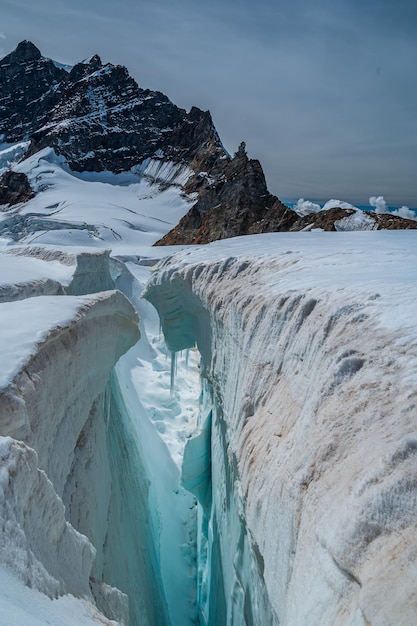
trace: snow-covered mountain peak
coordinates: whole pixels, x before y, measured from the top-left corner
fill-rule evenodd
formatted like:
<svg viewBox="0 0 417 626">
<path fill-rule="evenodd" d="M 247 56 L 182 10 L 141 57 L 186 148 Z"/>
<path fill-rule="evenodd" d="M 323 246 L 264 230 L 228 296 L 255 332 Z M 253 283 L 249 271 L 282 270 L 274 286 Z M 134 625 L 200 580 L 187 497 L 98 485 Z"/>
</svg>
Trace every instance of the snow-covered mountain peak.
<svg viewBox="0 0 417 626">
<path fill-rule="evenodd" d="M 215 159 L 226 156 L 209 114 L 193 107 L 189 114 L 175 105 L 161 92 L 141 88 L 129 74 L 125 67 L 108 63 L 104 65 L 98 55 L 76 64 L 69 72 L 59 67 L 52 61 L 41 56 L 40 52 L 31 42 L 22 42 L 17 49 L 0 61 L 0 129 L 4 142 L 13 143 L 28 138 L 31 142 L 29 153 L 34 153 L 45 147 L 53 147 L 57 153 L 65 157 L 74 171 L 127 171 L 158 153 L 170 160 L 190 164 L 192 160 L 206 152 L 208 144 L 215 145 Z"/>
</svg>

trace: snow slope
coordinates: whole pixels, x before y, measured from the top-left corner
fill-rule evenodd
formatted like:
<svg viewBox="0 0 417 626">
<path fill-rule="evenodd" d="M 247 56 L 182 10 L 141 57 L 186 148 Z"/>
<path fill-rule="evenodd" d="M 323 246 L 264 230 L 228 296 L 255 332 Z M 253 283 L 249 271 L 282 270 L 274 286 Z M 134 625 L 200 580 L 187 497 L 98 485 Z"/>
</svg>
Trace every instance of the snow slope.
<svg viewBox="0 0 417 626">
<path fill-rule="evenodd" d="M 176 225 L 181 217 L 189 210 L 193 200 L 183 194 L 181 185 L 185 183 L 192 172 L 186 167 L 164 161 L 148 159 L 133 171 L 116 175 L 108 172 L 83 174 L 71 172 L 62 156 L 58 157 L 52 149 L 47 148 L 14 166 L 14 170 L 25 173 L 37 195 L 25 204 L 3 209 L 0 215 L 0 235 L 4 243 L 22 242 L 39 245 L 48 244 L 59 246 L 85 246 L 113 250 L 113 254 L 140 255 L 165 233 Z"/>
</svg>

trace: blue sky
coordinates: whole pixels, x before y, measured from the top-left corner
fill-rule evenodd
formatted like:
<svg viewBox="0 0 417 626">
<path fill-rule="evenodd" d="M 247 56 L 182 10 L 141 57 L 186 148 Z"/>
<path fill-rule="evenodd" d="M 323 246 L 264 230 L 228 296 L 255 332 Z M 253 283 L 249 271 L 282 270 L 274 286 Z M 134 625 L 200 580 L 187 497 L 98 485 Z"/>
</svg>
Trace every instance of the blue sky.
<svg viewBox="0 0 417 626">
<path fill-rule="evenodd" d="M 244 139 L 250 157 L 260 159 L 271 191 L 283 198 L 327 199 L 334 197 L 365 205 L 370 196 L 383 195 L 390 205 L 417 206 L 417 3 L 413 0 L 259 0 L 210 0 L 121 0 L 117 3 L 106 0 L 0 0 L 0 47 L 2 55 L 8 53 L 23 39 L 31 39 L 44 55 L 71 64 L 98 52 L 103 61 L 124 64 L 142 86 L 163 91 L 178 105 L 188 109 L 193 105 L 210 110 L 226 148 L 232 153 Z"/>
</svg>

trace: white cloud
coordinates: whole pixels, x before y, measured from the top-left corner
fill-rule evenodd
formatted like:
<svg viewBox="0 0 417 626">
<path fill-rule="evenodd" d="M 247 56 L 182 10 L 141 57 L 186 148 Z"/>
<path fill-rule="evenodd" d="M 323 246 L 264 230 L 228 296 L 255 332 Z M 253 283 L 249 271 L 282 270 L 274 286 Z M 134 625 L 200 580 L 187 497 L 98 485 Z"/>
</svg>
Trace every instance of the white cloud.
<svg viewBox="0 0 417 626">
<path fill-rule="evenodd" d="M 415 212 L 405 205 L 395 210 L 390 211 L 383 196 L 377 196 L 379 197 L 372 196 L 369 199 L 369 204 L 375 208 L 375 213 L 380 214 L 387 214 L 387 213 L 404 218 L 409 219 L 417 220 Z"/>
<path fill-rule="evenodd" d="M 407 206 L 403 206 L 398 209 L 391 212 L 394 215 L 404 218 L 408 219 L 417 220 L 417 216 L 415 212 L 408 207 Z"/>
<path fill-rule="evenodd" d="M 6 35 L 2 32 L 0 32 L 0 39 L 6 39 Z"/>
<path fill-rule="evenodd" d="M 298 213 L 301 217 L 302 216 L 312 213 L 315 213 L 321 210 L 321 208 L 319 204 L 311 202 L 311 201 L 300 198 L 297 202 L 293 207 L 294 211 Z"/>
<path fill-rule="evenodd" d="M 388 213 L 389 212 L 387 208 L 386 202 L 383 196 L 373 196 L 369 198 L 369 204 L 373 207 L 375 208 L 375 213 L 380 214 Z"/>
</svg>

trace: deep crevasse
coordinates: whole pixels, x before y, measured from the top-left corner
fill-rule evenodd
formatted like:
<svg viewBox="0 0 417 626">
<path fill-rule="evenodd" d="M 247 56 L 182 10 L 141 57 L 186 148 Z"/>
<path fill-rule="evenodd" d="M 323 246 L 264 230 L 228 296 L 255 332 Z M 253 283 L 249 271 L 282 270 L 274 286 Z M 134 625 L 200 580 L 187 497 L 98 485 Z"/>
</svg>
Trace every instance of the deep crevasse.
<svg viewBox="0 0 417 626">
<path fill-rule="evenodd" d="M 159 581 L 152 604 L 160 603 L 163 607 L 163 615 L 156 619 L 154 615 L 147 623 L 141 610 L 134 613 L 140 617 L 136 624 L 168 624 L 172 626 L 185 626 L 195 624 L 197 620 L 195 555 L 196 549 L 196 498 L 181 486 L 181 465 L 184 446 L 196 426 L 199 387 L 198 354 L 179 354 L 173 359 L 164 342 L 157 313 L 140 295 L 149 277 L 149 268 L 127 262 L 126 267 L 121 267 L 117 283 L 135 304 L 140 316 L 141 340 L 120 360 L 115 369 L 113 385 L 117 385 L 118 406 L 122 408 L 123 416 L 119 422 L 125 431 L 115 447 L 116 453 L 130 441 L 136 460 L 131 463 L 133 481 L 145 483 L 147 492 L 140 508 L 142 517 L 147 519 L 148 539 L 142 538 L 143 559 L 154 559 L 153 569 Z"/>
<path fill-rule="evenodd" d="M 377 259 L 377 281 L 361 285 L 342 273 L 336 289 L 325 277 L 330 257 L 319 252 L 325 263 L 308 286 L 300 278 L 301 263 L 312 263 L 309 255 L 283 252 L 272 257 L 246 258 L 236 244 L 186 251 L 163 263 L 151 278 L 146 294 L 158 310 L 168 346 L 159 335 L 159 322 L 152 307 L 139 297 L 150 271 L 141 265 L 111 261 L 111 277 L 140 311 L 142 339 L 119 362 L 106 388 L 112 339 L 128 340 L 123 327 L 132 326 L 132 311 L 120 294 L 110 293 L 67 302 L 89 302 L 108 315 L 104 324 L 93 312 L 87 325 L 79 315 L 71 341 L 49 342 L 48 349 L 62 367 L 69 413 L 61 407 L 60 387 L 53 387 L 58 371 L 37 378 L 37 368 L 22 373 L 30 413 L 24 414 L 24 403 L 13 404 L 19 437 L 32 418 L 35 428 L 30 441 L 40 449 L 40 464 L 55 480 L 74 526 L 86 533 L 98 549 L 92 571 L 92 585 L 97 604 L 109 616 L 122 620 L 124 598 L 101 581 L 118 586 L 130 595 L 132 623 L 140 626 L 201 624 L 211 626 L 272 625 L 394 625 L 415 623 L 413 553 L 416 538 L 415 437 L 414 417 L 417 343 L 412 325 L 391 322 L 392 307 L 399 299 L 409 321 L 417 299 L 405 300 L 394 271 L 379 278 L 384 259 Z M 64 540 L 58 538 L 65 557 L 55 564 L 54 542 L 33 537 L 40 564 L 60 576 L 58 563 L 68 558 L 65 540 L 77 546 L 72 564 L 83 573 L 58 583 L 42 578 L 46 593 L 72 592 L 89 598 L 88 574 L 95 555 L 93 545 L 64 523 L 63 508 L 44 473 L 37 471 L 34 452 L 11 450 L 7 439 L 0 451 L 9 460 L 9 485 L 15 485 L 16 458 L 28 458 L 37 487 L 59 518 Z M 198 354 L 192 349 L 189 371 L 185 355 L 176 354 L 176 379 L 172 393 L 170 353 L 190 348 L 196 343 L 200 352 L 202 384 L 198 423 L 195 409 L 198 392 Z M 56 433 L 39 419 L 43 415 L 59 419 Z M 97 353 L 105 373 L 89 371 Z M 68 356 L 77 344 L 77 362 Z M 56 532 L 55 525 L 48 524 L 45 535 Z M 6 507 L 19 501 L 6 496 Z M 46 531 L 41 522 L 34 529 Z M 19 516 L 19 506 L 10 514 Z"/>
<path fill-rule="evenodd" d="M 24 440 L 35 448 L 9 446 L 7 438 L 2 445 L 2 488 L 0 550 L 2 563 L 6 563 L 29 584 L 51 596 L 70 593 L 96 605 L 109 618 L 127 624 L 127 599 L 117 588 L 129 595 L 130 625 L 153 625 L 182 626 L 195 622 L 195 498 L 180 487 L 180 458 L 186 437 L 194 428 L 197 391 L 193 387 L 198 379 L 196 358 L 179 359 L 178 377 L 186 372 L 187 381 L 182 387 L 182 410 L 177 393 L 171 394 L 169 357 L 160 334 L 158 316 L 145 301 L 137 301 L 149 270 L 132 265 L 132 272 L 140 275 L 137 281 L 121 262 L 112 261 L 110 278 L 108 256 L 98 255 L 89 255 L 85 281 L 80 283 L 77 271 L 69 289 L 74 292 L 106 287 L 114 279 L 141 311 L 142 339 L 138 344 L 137 319 L 130 303 L 117 291 L 82 297 L 60 295 L 47 299 L 43 297 L 4 305 L 3 312 L 29 311 L 45 336 L 45 342 L 34 346 L 34 355 L 12 384 L 0 393 L 1 411 L 1 432 Z M 51 308 L 51 330 L 45 329 L 48 322 L 43 307 L 45 303 Z M 133 343 L 133 347 L 110 373 L 115 362 Z M 30 513 L 30 520 L 19 508 L 20 501 Z M 38 294 L 42 294 L 43 283 L 39 282 Z M 106 277 L 104 285 L 102 278 L 104 266 Z M 23 468 L 30 465 L 29 475 Z"/>
</svg>

